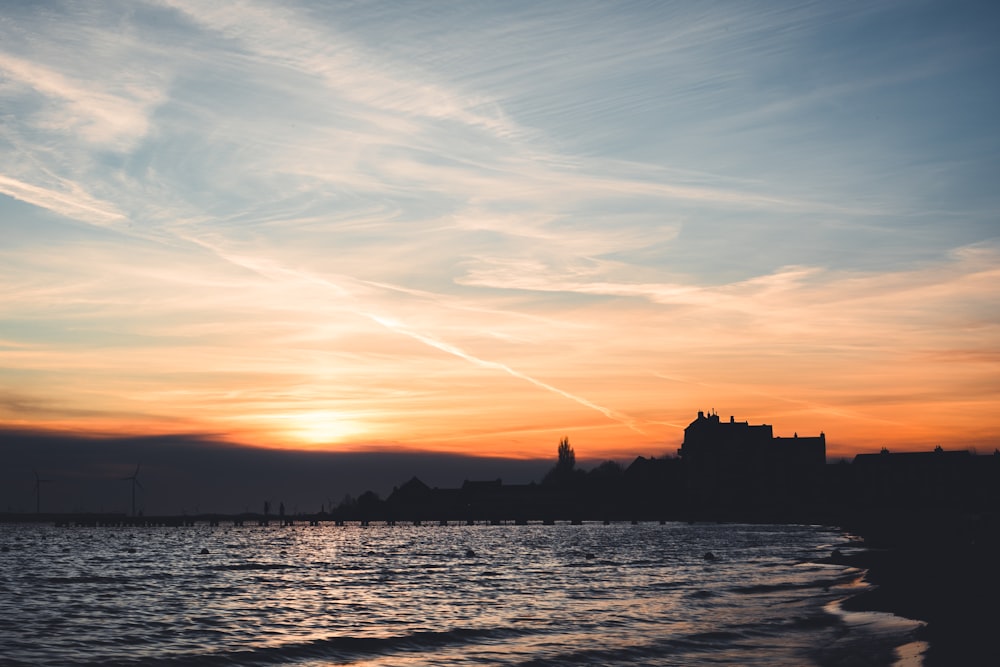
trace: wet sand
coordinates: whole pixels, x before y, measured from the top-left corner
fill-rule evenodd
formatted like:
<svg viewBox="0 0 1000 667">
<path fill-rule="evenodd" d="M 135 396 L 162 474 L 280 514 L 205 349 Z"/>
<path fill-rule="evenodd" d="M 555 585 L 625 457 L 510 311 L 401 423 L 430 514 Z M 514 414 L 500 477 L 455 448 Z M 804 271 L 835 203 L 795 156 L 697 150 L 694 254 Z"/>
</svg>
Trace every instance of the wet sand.
<svg viewBox="0 0 1000 667">
<path fill-rule="evenodd" d="M 896 510 L 884 512 L 847 522 L 846 529 L 864 539 L 865 550 L 842 557 L 843 562 L 867 570 L 866 580 L 875 585 L 874 589 L 859 594 L 843 603 L 843 609 L 851 611 L 883 611 L 928 623 L 919 631 L 919 637 L 929 643 L 924 662 L 929 667 L 995 665 L 1000 664 L 997 633 L 1000 629 L 1000 546 L 997 515 L 946 513 L 920 514 Z"/>
</svg>

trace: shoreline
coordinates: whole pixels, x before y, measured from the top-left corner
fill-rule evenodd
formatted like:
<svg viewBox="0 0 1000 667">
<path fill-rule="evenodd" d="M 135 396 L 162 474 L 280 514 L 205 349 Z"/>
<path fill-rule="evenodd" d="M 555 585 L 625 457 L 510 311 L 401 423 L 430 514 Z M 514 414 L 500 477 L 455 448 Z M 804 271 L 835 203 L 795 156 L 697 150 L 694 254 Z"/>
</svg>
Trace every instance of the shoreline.
<svg viewBox="0 0 1000 667">
<path fill-rule="evenodd" d="M 846 531 L 862 538 L 859 551 L 838 557 L 835 561 L 865 570 L 864 580 L 874 586 L 844 600 L 842 606 L 844 610 L 885 612 L 926 623 L 916 634 L 917 638 L 928 643 L 923 663 L 928 667 L 995 665 L 997 660 L 996 639 L 993 635 L 1000 620 L 1000 544 L 997 517 L 992 515 L 964 515 L 953 512 L 923 513 L 899 510 L 880 513 L 842 526 Z"/>
</svg>

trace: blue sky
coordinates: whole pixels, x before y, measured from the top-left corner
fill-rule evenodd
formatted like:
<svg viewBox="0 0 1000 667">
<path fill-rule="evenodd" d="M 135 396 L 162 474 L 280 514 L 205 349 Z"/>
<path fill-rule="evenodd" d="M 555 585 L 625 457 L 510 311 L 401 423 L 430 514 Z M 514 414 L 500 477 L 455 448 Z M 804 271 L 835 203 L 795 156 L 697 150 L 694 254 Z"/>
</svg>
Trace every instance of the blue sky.
<svg viewBox="0 0 1000 667">
<path fill-rule="evenodd" d="M 918 2 L 756 3 L 378 3 L 168 3 L 6 3 L 0 27 L 0 419 L 11 426 L 107 432 L 198 432 L 251 444 L 464 449 L 470 438 L 487 442 L 490 453 L 533 454 L 569 432 L 599 452 L 671 449 L 695 411 L 712 407 L 809 433 L 824 428 L 845 452 L 894 437 L 922 445 L 957 429 L 975 444 L 996 431 L 998 412 L 1000 137 L 997 118 L 1000 12 L 990 3 Z"/>
</svg>

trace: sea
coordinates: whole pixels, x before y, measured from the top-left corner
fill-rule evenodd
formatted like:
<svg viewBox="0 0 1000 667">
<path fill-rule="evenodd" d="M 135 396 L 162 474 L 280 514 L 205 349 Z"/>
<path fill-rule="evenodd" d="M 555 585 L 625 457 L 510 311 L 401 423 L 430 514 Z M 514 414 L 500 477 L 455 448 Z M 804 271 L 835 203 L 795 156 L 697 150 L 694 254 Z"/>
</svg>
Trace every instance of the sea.
<svg viewBox="0 0 1000 667">
<path fill-rule="evenodd" d="M 422 665 L 617 665 L 920 666 L 926 646 L 916 638 L 920 623 L 885 613 L 845 613 L 839 602 L 866 588 L 862 571 L 830 561 L 835 548 L 846 554 L 858 547 L 855 539 L 832 528 L 818 526 L 666 523 L 555 525 L 299 525 L 286 526 L 67 527 L 39 524 L 0 524 L 0 665 L 120 666 L 255 665 L 410 667 Z"/>
</svg>

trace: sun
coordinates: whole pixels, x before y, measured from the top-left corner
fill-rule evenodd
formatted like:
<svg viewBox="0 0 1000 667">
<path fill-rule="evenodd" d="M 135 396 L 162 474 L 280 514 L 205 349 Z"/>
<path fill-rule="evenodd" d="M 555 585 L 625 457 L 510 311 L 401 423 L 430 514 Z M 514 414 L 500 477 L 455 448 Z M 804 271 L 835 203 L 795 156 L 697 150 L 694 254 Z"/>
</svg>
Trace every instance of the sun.
<svg viewBox="0 0 1000 667">
<path fill-rule="evenodd" d="M 314 445 L 339 443 L 366 432 L 363 424 L 347 414 L 331 410 L 321 410 L 291 414 L 283 417 L 288 421 L 283 429 L 291 437 L 298 441 Z"/>
</svg>

